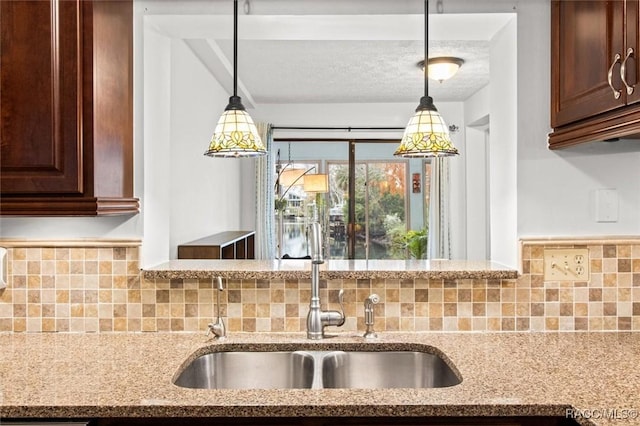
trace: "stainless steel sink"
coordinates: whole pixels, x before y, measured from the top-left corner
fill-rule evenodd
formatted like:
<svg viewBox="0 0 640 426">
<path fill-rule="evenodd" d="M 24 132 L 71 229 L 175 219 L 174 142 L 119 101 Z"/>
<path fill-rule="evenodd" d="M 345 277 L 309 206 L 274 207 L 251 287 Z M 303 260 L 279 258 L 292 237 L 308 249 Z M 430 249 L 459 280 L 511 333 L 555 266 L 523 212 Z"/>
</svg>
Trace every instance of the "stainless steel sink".
<svg viewBox="0 0 640 426">
<path fill-rule="evenodd" d="M 210 389 L 276 389 L 299 388 L 311 388 L 314 376 L 314 358 L 309 352 L 239 352 L 221 352 L 202 355 L 191 362 L 178 376 L 174 381 L 176 385 L 189 388 Z"/>
<path fill-rule="evenodd" d="M 261 352 L 238 351 L 234 352 L 219 352 L 202 355 L 191 362 L 175 378 L 174 383 L 182 387 L 204 389 L 266 389 L 319 388 L 423 388 L 446 387 L 461 383 L 461 380 L 450 366 L 438 355 L 414 351 L 382 351 L 378 352 L 344 351 L 303 351 Z"/>
<path fill-rule="evenodd" d="M 322 372 L 323 384 L 324 388 L 427 388 L 446 387 L 460 384 L 461 380 L 443 359 L 433 354 L 411 351 L 367 352 L 350 352 L 334 351 L 323 357 Z"/>
</svg>

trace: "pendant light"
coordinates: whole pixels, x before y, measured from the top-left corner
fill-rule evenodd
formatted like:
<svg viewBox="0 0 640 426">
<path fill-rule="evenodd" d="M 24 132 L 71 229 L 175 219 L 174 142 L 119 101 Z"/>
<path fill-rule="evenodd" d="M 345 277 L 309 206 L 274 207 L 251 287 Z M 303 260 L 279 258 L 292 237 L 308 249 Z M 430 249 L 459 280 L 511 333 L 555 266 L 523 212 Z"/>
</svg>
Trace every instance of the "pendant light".
<svg viewBox="0 0 640 426">
<path fill-rule="evenodd" d="M 215 157 L 252 157 L 265 155 L 267 152 L 254 123 L 242 104 L 241 99 L 237 94 L 237 52 L 238 36 L 237 32 L 238 22 L 238 0 L 234 0 L 234 43 L 233 48 L 234 52 L 233 89 L 233 96 L 229 97 L 229 102 L 218 122 L 208 148 L 204 155 Z"/>
<path fill-rule="evenodd" d="M 393 155 L 404 157 L 438 157 L 458 155 L 458 151 L 454 146 L 450 138 L 448 128 L 445 122 L 437 110 L 428 92 L 428 71 L 425 67 L 424 74 L 424 96 L 420 99 L 420 103 L 415 111 L 416 113 L 410 120 L 406 128 L 401 143 Z M 424 59 L 428 62 L 428 0 L 424 0 L 425 10 L 424 14 L 425 30 Z"/>
</svg>

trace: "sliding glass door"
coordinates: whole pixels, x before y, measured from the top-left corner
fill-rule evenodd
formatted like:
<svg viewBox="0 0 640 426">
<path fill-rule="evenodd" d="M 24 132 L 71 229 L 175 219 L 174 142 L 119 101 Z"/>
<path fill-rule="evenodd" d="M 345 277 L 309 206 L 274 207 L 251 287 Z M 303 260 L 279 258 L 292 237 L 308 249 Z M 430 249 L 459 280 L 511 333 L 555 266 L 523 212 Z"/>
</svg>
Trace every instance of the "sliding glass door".
<svg viewBox="0 0 640 426">
<path fill-rule="evenodd" d="M 311 221 L 322 219 L 322 206 L 318 205 L 323 200 L 321 195 L 308 191 L 304 184 L 305 173 L 309 175 L 317 173 L 320 169 L 319 162 L 288 163 L 286 168 L 278 173 L 278 191 L 275 196 L 276 204 L 276 233 L 278 252 L 279 259 L 285 256 L 293 258 L 302 258 L 310 255 L 310 248 L 308 244 L 308 226 Z"/>
<path fill-rule="evenodd" d="M 407 256 L 402 239 L 407 230 L 406 189 L 407 163 L 403 161 L 357 161 L 355 165 L 355 212 L 353 220 L 354 259 L 403 259 Z M 330 257 L 336 259 L 348 259 L 348 239 L 349 167 L 347 162 L 328 162 L 329 180 L 329 247 Z"/>
</svg>

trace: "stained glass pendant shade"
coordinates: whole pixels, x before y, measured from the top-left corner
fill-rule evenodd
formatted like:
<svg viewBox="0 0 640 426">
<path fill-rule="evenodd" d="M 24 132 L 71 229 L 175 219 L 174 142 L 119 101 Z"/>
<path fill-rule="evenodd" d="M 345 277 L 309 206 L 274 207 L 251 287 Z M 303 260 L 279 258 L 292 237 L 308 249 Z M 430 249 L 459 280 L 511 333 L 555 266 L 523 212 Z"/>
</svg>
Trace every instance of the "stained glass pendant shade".
<svg viewBox="0 0 640 426">
<path fill-rule="evenodd" d="M 410 120 L 405 129 L 403 137 L 399 146 L 394 153 L 395 156 L 408 157 L 437 157 L 457 155 L 458 151 L 453 144 L 450 138 L 448 128 L 444 120 L 438 112 L 428 92 L 428 78 L 427 71 L 425 68 L 424 75 L 424 82 L 425 94 L 420 100 L 420 105 L 415 109 L 416 113 Z M 428 0 L 425 0 L 424 4 L 425 36 L 425 61 L 428 57 Z"/>
<path fill-rule="evenodd" d="M 238 0 L 234 0 L 234 80 L 233 95 L 229 99 L 229 103 L 225 109 L 218 122 L 208 148 L 204 155 L 215 157 L 252 157 L 264 155 L 267 153 L 266 149 L 259 135 L 256 127 L 252 119 L 243 106 L 240 98 L 237 94 L 237 43 Z"/>
<path fill-rule="evenodd" d="M 442 117 L 435 108 L 431 97 L 422 97 L 420 104 L 416 110 L 416 114 L 411 118 L 406 128 L 400 145 L 393 155 L 405 157 L 432 157 L 458 155 L 458 151 L 451 141 L 447 125 Z"/>
<path fill-rule="evenodd" d="M 267 152 L 258 133 L 257 129 L 251 117 L 245 110 L 240 102 L 240 98 L 236 97 L 237 101 L 231 96 L 229 104 L 221 116 L 217 124 L 208 149 L 205 153 L 205 155 L 217 157 L 251 157 L 263 155 Z M 235 108 L 239 104 L 241 108 Z"/>
</svg>

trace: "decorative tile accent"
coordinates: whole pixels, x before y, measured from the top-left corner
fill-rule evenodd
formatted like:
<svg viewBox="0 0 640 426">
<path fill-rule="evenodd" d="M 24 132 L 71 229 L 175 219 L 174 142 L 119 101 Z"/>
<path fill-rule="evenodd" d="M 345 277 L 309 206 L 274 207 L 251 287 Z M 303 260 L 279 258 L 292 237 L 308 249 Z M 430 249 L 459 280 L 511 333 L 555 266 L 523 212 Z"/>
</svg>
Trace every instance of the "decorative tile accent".
<svg viewBox="0 0 640 426">
<path fill-rule="evenodd" d="M 363 302 L 372 292 L 380 295 L 380 303 L 374 306 L 376 317 L 375 330 L 380 331 L 562 331 L 640 330 L 640 244 L 590 241 L 586 244 L 548 241 L 543 243 L 524 243 L 522 249 L 522 275 L 517 279 L 490 280 L 486 279 L 433 280 L 419 279 L 351 279 L 321 280 L 320 294 L 324 309 L 339 309 L 337 293 L 343 288 L 347 321 L 341 330 L 355 332 L 365 330 Z M 139 268 L 139 247 L 58 247 L 9 247 L 9 288 L 0 291 L 0 332 L 158 332 L 205 331 L 215 314 L 216 291 L 212 279 L 142 279 Z M 222 310 L 229 332 L 304 332 L 310 292 L 310 280 L 231 280 L 220 294 Z M 543 280 L 543 257 L 544 248 L 585 247 L 589 249 L 590 276 L 588 281 L 553 282 Z"/>
</svg>

